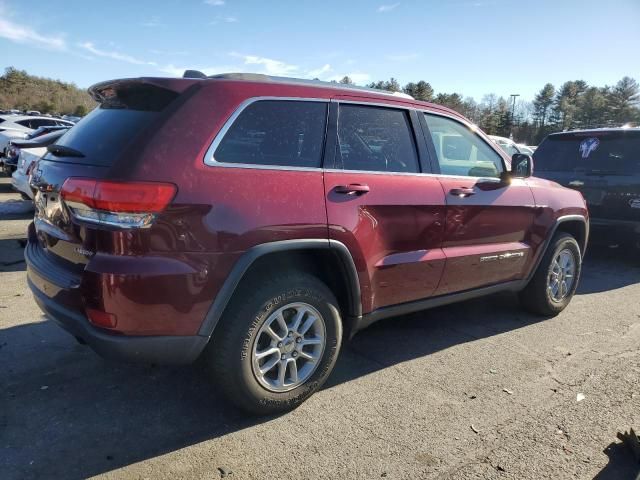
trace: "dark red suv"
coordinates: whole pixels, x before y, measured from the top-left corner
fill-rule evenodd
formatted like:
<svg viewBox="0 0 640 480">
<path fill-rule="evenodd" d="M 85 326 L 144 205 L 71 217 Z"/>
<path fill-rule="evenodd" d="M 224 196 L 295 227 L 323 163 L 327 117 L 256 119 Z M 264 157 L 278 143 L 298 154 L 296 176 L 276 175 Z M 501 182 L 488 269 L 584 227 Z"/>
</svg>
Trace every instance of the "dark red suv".
<svg viewBox="0 0 640 480">
<path fill-rule="evenodd" d="M 479 130 L 454 111 L 397 94 L 326 83 L 238 74 L 207 77 L 179 79 L 146 78 L 109 81 L 91 87 L 90 92 L 100 105 L 52 146 L 34 170 L 30 181 L 37 190 L 35 220 L 29 227 L 26 251 L 29 284 L 42 311 L 105 357 L 159 363 L 189 363 L 202 356 L 231 400 L 248 411 L 266 413 L 294 408 L 318 389 L 333 369 L 343 338 L 380 319 L 505 290 L 518 291 L 526 307 L 544 315 L 555 315 L 567 305 L 576 289 L 588 235 L 587 211 L 581 194 L 549 181 L 531 177 L 532 159 L 521 154 L 509 159 Z"/>
</svg>

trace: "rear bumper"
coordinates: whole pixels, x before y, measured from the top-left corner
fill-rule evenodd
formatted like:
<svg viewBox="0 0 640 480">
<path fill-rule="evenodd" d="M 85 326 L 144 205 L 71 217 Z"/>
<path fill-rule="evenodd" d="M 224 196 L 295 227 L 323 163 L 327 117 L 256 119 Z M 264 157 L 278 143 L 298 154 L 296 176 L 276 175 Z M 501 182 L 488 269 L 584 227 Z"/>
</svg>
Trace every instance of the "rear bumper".
<svg viewBox="0 0 640 480">
<path fill-rule="evenodd" d="M 28 177 L 22 173 L 18 170 L 13 173 L 11 182 L 14 189 L 28 196 L 33 200 L 34 196 L 29 184 Z"/>
<path fill-rule="evenodd" d="M 199 335 L 127 335 L 106 330 L 93 326 L 84 313 L 85 297 L 81 292 L 81 277 L 65 270 L 58 268 L 48 260 L 34 239 L 31 225 L 29 239 L 25 250 L 28 284 L 38 305 L 45 314 L 74 336 L 82 340 L 101 356 L 113 360 L 171 365 L 192 363 L 200 354 L 208 343 L 208 337 Z"/>
<path fill-rule="evenodd" d="M 91 325 L 85 316 L 63 306 L 38 289 L 29 277 L 28 282 L 36 302 L 45 315 L 54 321 L 71 334 L 87 343 L 94 351 L 103 357 L 114 360 L 129 362 L 151 363 L 167 365 L 175 365 L 192 363 L 200 355 L 207 343 L 208 339 L 202 336 L 127 336 L 104 333 Z M 34 273 L 30 270 L 29 274 L 30 278 Z"/>
</svg>

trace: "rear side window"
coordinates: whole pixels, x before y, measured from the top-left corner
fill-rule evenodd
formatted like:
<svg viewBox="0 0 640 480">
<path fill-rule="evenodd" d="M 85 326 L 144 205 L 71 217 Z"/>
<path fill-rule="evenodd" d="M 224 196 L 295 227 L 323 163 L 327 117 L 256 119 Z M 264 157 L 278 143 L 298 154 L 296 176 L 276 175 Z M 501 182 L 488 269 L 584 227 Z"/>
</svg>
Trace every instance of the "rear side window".
<svg viewBox="0 0 640 480">
<path fill-rule="evenodd" d="M 535 170 L 543 172 L 555 172 L 587 173 L 611 175 L 627 175 L 640 174 L 640 132 L 606 132 L 553 135 L 546 138 L 534 153 Z"/>
<path fill-rule="evenodd" d="M 419 171 L 417 154 L 407 111 L 389 108 L 345 104 L 341 104 L 339 109 L 338 126 L 338 142 L 336 156 L 337 167 L 349 170 L 414 173 Z"/>
<path fill-rule="evenodd" d="M 474 132 L 464 125 L 454 120 L 436 115 L 425 114 L 425 119 L 434 144 L 441 173 L 447 175 L 469 176 L 476 177 L 499 177 L 504 168 L 501 156 L 496 152 Z"/>
<path fill-rule="evenodd" d="M 214 153 L 215 161 L 224 163 L 275 166 L 319 168 L 322 160 L 327 112 L 327 102 L 283 100 L 263 100 L 252 103 L 244 109 L 222 138 Z"/>
</svg>

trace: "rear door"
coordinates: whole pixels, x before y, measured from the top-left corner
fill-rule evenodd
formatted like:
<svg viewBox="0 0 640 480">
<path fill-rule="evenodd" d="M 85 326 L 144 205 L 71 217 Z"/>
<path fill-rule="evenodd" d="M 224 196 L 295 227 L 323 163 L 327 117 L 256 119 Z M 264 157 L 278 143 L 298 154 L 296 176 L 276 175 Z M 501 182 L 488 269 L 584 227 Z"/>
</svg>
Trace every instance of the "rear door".
<svg viewBox="0 0 640 480">
<path fill-rule="evenodd" d="M 444 257 L 440 247 L 444 228 L 444 194 L 436 177 L 423 174 L 428 171 L 427 150 L 418 124 L 416 112 L 402 107 L 356 103 L 337 99 L 332 103 L 331 120 L 326 152 L 325 189 L 330 239 L 344 243 L 352 253 L 359 273 L 362 289 L 363 311 L 367 312 L 377 308 L 424 298 L 433 294 L 439 282 L 444 265 Z"/>
<path fill-rule="evenodd" d="M 605 130 L 601 131 L 566 133 L 548 136 L 541 144 L 534 154 L 535 170 L 537 176 L 553 180 L 563 185 L 580 191 L 587 202 L 591 219 L 596 224 L 598 219 L 629 221 L 640 221 L 640 131 L 630 130 Z"/>
<path fill-rule="evenodd" d="M 423 126 L 431 143 L 446 201 L 446 222 L 442 246 L 446 259 L 445 271 L 436 293 L 438 295 L 462 291 L 522 278 L 531 252 L 529 236 L 533 220 L 535 204 L 533 196 L 525 180 L 515 178 L 509 182 L 502 181 L 500 177 L 505 169 L 503 158 L 469 126 L 455 118 L 429 113 L 422 113 Z"/>
</svg>

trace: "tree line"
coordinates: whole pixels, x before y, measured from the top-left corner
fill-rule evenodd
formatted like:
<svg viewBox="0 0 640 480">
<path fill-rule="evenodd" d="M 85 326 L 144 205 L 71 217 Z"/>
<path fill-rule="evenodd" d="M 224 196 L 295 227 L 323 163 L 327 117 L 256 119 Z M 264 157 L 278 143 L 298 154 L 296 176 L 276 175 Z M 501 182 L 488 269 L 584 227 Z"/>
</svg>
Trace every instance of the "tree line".
<svg viewBox="0 0 640 480">
<path fill-rule="evenodd" d="M 95 107 L 96 103 L 89 95 L 86 90 L 78 88 L 75 84 L 30 75 L 25 71 L 16 69 L 12 67 L 8 67 L 0 78 L 0 109 L 36 110 L 42 113 L 57 114 L 69 114 L 82 116 Z"/>
<path fill-rule="evenodd" d="M 601 87 L 590 86 L 583 80 L 567 81 L 558 88 L 548 82 L 535 96 L 532 102 L 524 101 L 512 102 L 508 99 L 494 94 L 485 95 L 479 103 L 473 97 L 466 97 L 458 93 L 435 93 L 430 84 L 423 80 L 401 86 L 395 78 L 385 81 L 371 82 L 367 87 L 406 93 L 418 100 L 431 102 L 449 107 L 467 117 L 488 134 L 511 137 L 519 143 L 536 145 L 549 133 L 573 129 L 585 128 L 613 127 L 628 124 L 640 125 L 640 88 L 636 79 L 624 77 L 614 85 Z M 338 82 L 345 84 L 354 84 L 347 75 Z"/>
</svg>

